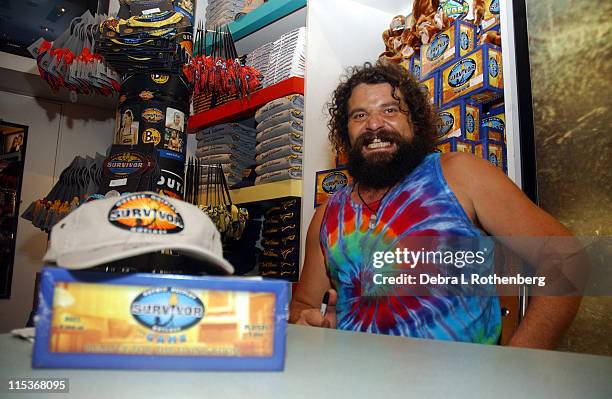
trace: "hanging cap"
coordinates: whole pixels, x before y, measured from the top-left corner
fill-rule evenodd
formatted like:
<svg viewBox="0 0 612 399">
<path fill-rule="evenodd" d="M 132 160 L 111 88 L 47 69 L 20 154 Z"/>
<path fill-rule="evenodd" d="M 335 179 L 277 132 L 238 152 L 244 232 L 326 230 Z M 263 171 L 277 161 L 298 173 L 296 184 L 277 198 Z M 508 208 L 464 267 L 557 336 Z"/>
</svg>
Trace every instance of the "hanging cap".
<svg viewBox="0 0 612 399">
<path fill-rule="evenodd" d="M 170 249 L 204 262 L 206 271 L 217 274 L 233 274 L 234 268 L 223 256 L 220 233 L 207 215 L 195 206 L 183 201 L 158 195 L 152 192 L 127 193 L 119 197 L 96 200 L 82 205 L 59 222 L 52 228 L 49 248 L 43 260 L 67 269 L 83 269 L 143 254 Z"/>
</svg>

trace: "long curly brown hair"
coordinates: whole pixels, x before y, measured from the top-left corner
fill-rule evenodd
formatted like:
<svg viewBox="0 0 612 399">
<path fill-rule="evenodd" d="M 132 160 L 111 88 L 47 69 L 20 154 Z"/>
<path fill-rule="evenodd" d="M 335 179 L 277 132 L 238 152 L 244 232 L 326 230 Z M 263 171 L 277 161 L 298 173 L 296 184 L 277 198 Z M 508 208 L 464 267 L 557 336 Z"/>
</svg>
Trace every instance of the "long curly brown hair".
<svg viewBox="0 0 612 399">
<path fill-rule="evenodd" d="M 408 71 L 399 65 L 378 63 L 374 64 L 366 63 L 361 67 L 352 67 L 348 69 L 340 84 L 333 93 L 331 101 L 326 104 L 330 117 L 328 124 L 329 132 L 329 139 L 337 152 L 347 152 L 350 148 L 348 132 L 348 101 L 354 88 L 361 83 L 371 84 L 388 83 L 393 87 L 393 97 L 399 101 L 400 99 L 395 97 L 395 89 L 398 88 L 408 109 L 403 111 L 410 116 L 415 135 L 419 135 L 430 147 L 432 153 L 435 149 L 435 139 L 437 127 L 437 117 L 434 109 L 429 101 L 427 92 Z"/>
</svg>

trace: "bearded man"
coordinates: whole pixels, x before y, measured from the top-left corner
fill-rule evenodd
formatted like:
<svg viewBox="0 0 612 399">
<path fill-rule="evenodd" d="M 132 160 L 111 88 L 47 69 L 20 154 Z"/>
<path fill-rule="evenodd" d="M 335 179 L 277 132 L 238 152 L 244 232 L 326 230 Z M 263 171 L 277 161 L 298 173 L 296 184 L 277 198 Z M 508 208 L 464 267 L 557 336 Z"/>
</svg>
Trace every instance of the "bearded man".
<svg viewBox="0 0 612 399">
<path fill-rule="evenodd" d="M 486 161 L 464 153 L 441 154 L 435 150 L 436 119 L 426 94 L 415 79 L 402 68 L 394 65 L 366 64 L 360 68 L 353 68 L 346 80 L 337 87 L 330 105 L 329 138 L 336 148 L 349 154 L 348 168 L 353 180 L 352 184 L 337 192 L 315 212 L 307 233 L 305 260 L 300 281 L 292 301 L 290 321 L 299 324 L 385 334 L 493 344 L 498 342 L 501 329 L 501 311 L 498 296 L 441 295 L 411 296 L 363 296 L 363 275 L 372 264 L 371 253 L 385 245 L 385 251 L 393 250 L 392 243 L 401 250 L 401 243 L 412 237 L 429 236 L 483 237 L 491 236 L 570 236 L 570 232 L 552 217 L 532 203 L 500 170 Z M 540 297 L 531 298 L 527 314 L 510 340 L 509 345 L 540 348 L 554 348 L 573 319 L 580 302 L 578 297 Z M 321 299 L 327 291 L 331 308 L 323 315 L 320 311 Z"/>
</svg>

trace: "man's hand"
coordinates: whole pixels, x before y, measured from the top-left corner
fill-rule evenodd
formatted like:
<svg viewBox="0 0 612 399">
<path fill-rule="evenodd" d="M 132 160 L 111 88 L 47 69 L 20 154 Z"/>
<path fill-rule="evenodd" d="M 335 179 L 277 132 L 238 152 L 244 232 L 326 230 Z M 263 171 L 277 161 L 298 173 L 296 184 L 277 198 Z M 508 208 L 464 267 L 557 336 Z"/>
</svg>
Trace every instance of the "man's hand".
<svg viewBox="0 0 612 399">
<path fill-rule="evenodd" d="M 337 294 L 334 289 L 330 289 L 327 291 L 329 294 L 329 299 L 325 316 L 322 315 L 320 309 L 311 308 L 302 310 L 299 318 L 296 322 L 296 324 L 336 329 L 336 311 L 335 307 L 337 300 Z"/>
</svg>

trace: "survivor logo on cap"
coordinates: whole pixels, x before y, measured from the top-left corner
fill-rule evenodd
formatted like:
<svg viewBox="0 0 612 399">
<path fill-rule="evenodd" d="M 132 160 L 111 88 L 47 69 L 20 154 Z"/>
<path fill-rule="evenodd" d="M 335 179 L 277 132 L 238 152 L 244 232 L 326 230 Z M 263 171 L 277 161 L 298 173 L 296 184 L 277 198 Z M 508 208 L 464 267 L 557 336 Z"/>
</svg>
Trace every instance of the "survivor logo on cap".
<svg viewBox="0 0 612 399">
<path fill-rule="evenodd" d="M 184 227 L 183 220 L 181 216 L 169 202 L 163 198 L 154 194 L 143 193 L 129 195 L 117 202 L 109 212 L 108 219 L 110 223 L 122 229 L 128 230 L 132 232 L 151 234 L 172 234 L 181 232 Z"/>
</svg>

